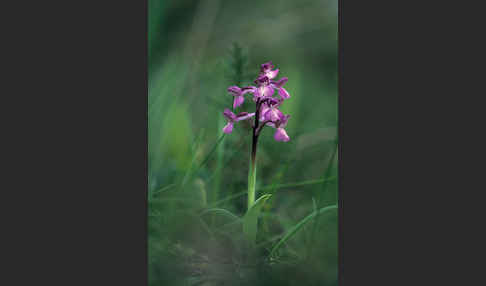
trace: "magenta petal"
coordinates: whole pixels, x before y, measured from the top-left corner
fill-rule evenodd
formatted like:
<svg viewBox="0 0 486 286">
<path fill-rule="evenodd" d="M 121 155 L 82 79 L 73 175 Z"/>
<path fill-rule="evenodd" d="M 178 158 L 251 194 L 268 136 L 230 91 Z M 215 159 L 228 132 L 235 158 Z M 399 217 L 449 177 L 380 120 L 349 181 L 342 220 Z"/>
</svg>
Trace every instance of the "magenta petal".
<svg viewBox="0 0 486 286">
<path fill-rule="evenodd" d="M 236 115 L 227 108 L 226 108 L 223 113 L 223 114 L 227 119 L 230 122 L 234 121 L 235 119 L 236 121 Z"/>
<path fill-rule="evenodd" d="M 265 113 L 270 109 L 267 104 L 262 104 L 261 108 L 260 109 L 260 116 L 259 121 L 264 121 L 265 119 Z"/>
<path fill-rule="evenodd" d="M 272 127 L 272 128 L 276 128 L 276 125 L 272 122 L 267 122 L 266 125 Z"/>
<path fill-rule="evenodd" d="M 228 122 L 226 126 L 223 128 L 223 132 L 227 134 L 233 133 L 232 132 L 233 128 L 233 124 L 232 122 Z"/>
<path fill-rule="evenodd" d="M 235 96 L 240 94 L 242 90 L 237 86 L 232 86 L 228 87 L 227 91 L 231 93 Z"/>
<path fill-rule="evenodd" d="M 257 88 L 253 86 L 249 86 L 247 87 L 243 87 L 241 90 L 241 95 L 243 95 L 247 93 L 253 93 L 255 92 Z"/>
<path fill-rule="evenodd" d="M 277 141 L 279 141 L 288 142 L 290 139 L 286 132 L 283 128 L 277 128 L 277 129 L 274 135 L 274 139 Z"/>
<path fill-rule="evenodd" d="M 261 98 L 263 97 L 265 92 L 265 88 L 264 86 L 260 86 L 260 88 L 259 86 L 254 94 L 255 97 L 257 98 Z"/>
<path fill-rule="evenodd" d="M 279 87 L 278 93 L 281 97 L 282 99 L 286 99 L 290 98 L 290 96 L 288 92 L 282 87 L 280 89 Z"/>
<path fill-rule="evenodd" d="M 270 97 L 274 94 L 274 90 L 269 84 L 268 86 L 264 86 L 263 89 L 263 97 Z"/>
<path fill-rule="evenodd" d="M 276 69 L 272 71 L 273 70 L 271 70 L 267 72 L 266 73 L 266 77 L 267 75 L 268 79 L 272 79 L 276 77 L 279 71 L 279 69 Z"/>
<path fill-rule="evenodd" d="M 234 109 L 242 104 L 243 104 L 244 100 L 244 96 L 235 96 L 234 98 L 233 109 Z"/>
<path fill-rule="evenodd" d="M 265 112 L 264 116 L 265 120 L 268 120 L 274 122 L 278 121 L 283 115 L 281 111 L 275 108 L 269 108 L 269 110 Z"/>
<path fill-rule="evenodd" d="M 248 119 L 254 116 L 255 114 L 256 113 L 252 113 L 242 112 L 237 115 L 237 120 L 235 121 L 239 121 Z"/>
<path fill-rule="evenodd" d="M 290 115 L 285 115 L 281 117 L 279 126 L 281 127 L 285 127 L 287 124 L 288 120 L 290 117 Z"/>
</svg>

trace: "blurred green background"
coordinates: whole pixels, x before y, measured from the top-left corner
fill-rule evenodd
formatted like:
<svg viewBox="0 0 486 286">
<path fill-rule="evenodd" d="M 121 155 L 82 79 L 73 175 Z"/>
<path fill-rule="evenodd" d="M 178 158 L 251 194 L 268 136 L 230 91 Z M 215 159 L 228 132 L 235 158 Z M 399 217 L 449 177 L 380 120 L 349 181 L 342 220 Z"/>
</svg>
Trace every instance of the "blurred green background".
<svg viewBox="0 0 486 286">
<path fill-rule="evenodd" d="M 280 248 L 277 256 L 269 258 L 269 251 L 285 233 L 316 209 L 337 204 L 337 156 L 338 4 L 337 0 L 259 1 L 208 0 L 204 1 L 164 1 L 148 0 L 149 130 L 149 214 L 149 285 L 337 285 L 337 211 L 329 212 L 310 221 Z M 233 133 L 222 137 L 225 121 L 222 114 L 224 108 L 231 108 L 233 97 L 225 90 L 229 85 L 251 85 L 261 64 L 271 60 L 280 71 L 278 78 L 285 76 L 290 79 L 285 86 L 291 96 L 280 109 L 291 116 L 286 129 L 291 141 L 286 143 L 273 141 L 273 129 L 265 128 L 259 140 L 257 182 L 257 197 L 268 192 L 274 194 L 262 212 L 257 239 L 258 251 L 248 250 L 242 242 L 240 226 L 231 219 L 232 215 L 241 217 L 245 214 L 249 148 L 251 130 L 248 124 L 236 123 Z M 255 112 L 250 99 L 238 111 Z M 232 214 L 206 212 L 210 208 L 224 209 Z"/>
</svg>

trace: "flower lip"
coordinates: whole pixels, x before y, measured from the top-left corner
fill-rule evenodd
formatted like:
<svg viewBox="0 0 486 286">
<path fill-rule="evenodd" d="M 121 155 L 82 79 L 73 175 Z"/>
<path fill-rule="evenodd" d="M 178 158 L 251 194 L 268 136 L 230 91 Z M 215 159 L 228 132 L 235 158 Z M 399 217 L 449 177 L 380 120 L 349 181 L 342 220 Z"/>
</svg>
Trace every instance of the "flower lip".
<svg viewBox="0 0 486 286">
<path fill-rule="evenodd" d="M 223 131 L 224 133 L 228 134 L 232 133 L 233 127 L 233 123 L 231 122 L 229 122 L 224 126 Z"/>
<path fill-rule="evenodd" d="M 274 139 L 277 141 L 279 141 L 288 142 L 290 139 L 286 132 L 283 128 L 277 128 L 277 129 L 274 135 Z"/>
<path fill-rule="evenodd" d="M 281 111 L 274 107 L 270 107 L 265 113 L 264 116 L 265 120 L 278 123 L 284 115 L 283 114 Z"/>
</svg>

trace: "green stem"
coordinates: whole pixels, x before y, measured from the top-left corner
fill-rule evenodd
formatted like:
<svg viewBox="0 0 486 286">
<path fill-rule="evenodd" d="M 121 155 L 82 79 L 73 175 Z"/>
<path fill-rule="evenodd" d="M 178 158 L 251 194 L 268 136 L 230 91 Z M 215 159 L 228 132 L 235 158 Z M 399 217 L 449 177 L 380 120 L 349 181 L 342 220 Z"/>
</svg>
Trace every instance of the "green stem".
<svg viewBox="0 0 486 286">
<path fill-rule="evenodd" d="M 259 119 L 260 103 L 261 102 L 257 101 L 256 106 L 255 118 L 255 122 L 253 127 L 253 131 L 251 151 L 249 168 L 248 183 L 248 211 L 253 205 L 255 201 L 256 183 L 256 156 L 258 139 Z"/>
<path fill-rule="evenodd" d="M 253 156 L 257 154 L 252 151 L 252 155 L 250 159 L 250 163 L 248 179 L 248 211 L 253 205 L 255 201 L 256 185 L 256 156 Z"/>
</svg>

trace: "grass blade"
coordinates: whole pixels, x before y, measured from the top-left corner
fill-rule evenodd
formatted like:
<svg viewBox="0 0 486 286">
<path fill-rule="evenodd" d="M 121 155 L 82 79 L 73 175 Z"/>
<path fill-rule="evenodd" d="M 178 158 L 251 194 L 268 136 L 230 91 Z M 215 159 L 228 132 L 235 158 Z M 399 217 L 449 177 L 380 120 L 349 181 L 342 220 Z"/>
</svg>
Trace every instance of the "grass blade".
<svg viewBox="0 0 486 286">
<path fill-rule="evenodd" d="M 154 196 L 158 194 L 168 190 L 176 186 L 176 184 L 170 184 L 157 190 L 152 192 L 152 196 Z"/>
<path fill-rule="evenodd" d="M 219 208 L 209 208 L 211 209 L 207 209 L 201 212 L 200 215 L 202 216 L 208 213 L 218 213 L 226 216 L 234 220 L 238 220 L 241 218 L 227 210 Z"/>
<path fill-rule="evenodd" d="M 273 247 L 269 255 L 271 258 L 275 252 L 294 235 L 309 221 L 316 216 L 325 212 L 332 210 L 337 209 L 337 205 L 333 205 L 331 206 L 325 207 L 320 209 L 316 212 L 314 212 L 309 215 L 303 219 L 287 232 L 283 238 Z"/>
<path fill-rule="evenodd" d="M 220 143 L 221 143 L 225 136 L 225 133 L 223 133 L 214 145 L 210 152 L 207 154 L 205 158 L 199 166 L 196 172 L 198 171 L 204 166 L 215 151 Z"/>
</svg>

